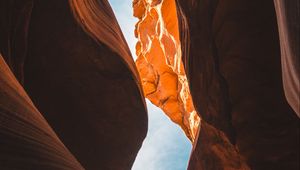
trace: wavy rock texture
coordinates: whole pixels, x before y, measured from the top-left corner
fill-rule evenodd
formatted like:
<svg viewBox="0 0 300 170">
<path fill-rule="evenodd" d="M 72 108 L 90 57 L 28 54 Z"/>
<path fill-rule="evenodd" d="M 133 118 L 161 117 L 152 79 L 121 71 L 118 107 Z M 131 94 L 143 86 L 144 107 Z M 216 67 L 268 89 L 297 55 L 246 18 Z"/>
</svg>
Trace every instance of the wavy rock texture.
<svg viewBox="0 0 300 170">
<path fill-rule="evenodd" d="M 148 1 L 144 0 L 136 0 L 133 2 L 134 14 L 139 20 L 136 26 L 135 34 L 138 39 L 138 42 L 136 46 L 136 53 L 138 57 L 136 63 L 141 76 L 143 89 L 146 97 L 155 105 L 161 108 L 173 122 L 181 126 L 188 138 L 193 142 L 195 139 L 199 126 L 200 120 L 194 108 L 181 58 L 181 47 L 179 37 L 179 33 L 176 8 L 175 0 Z"/>
<path fill-rule="evenodd" d="M 300 2 L 296 0 L 274 0 L 277 17 L 278 23 L 280 40 L 281 52 L 281 59 L 283 79 L 283 83 L 286 97 L 289 103 L 297 114 L 299 118 L 300 116 L 300 66 L 299 42 L 300 32 L 300 26 L 299 22 L 300 18 Z"/>
<path fill-rule="evenodd" d="M 1 37 L 1 52 L 9 54 L 5 59 L 14 72 L 20 79 L 24 79 L 24 86 L 34 103 L 49 123 L 61 140 L 85 169 L 130 169 L 146 135 L 147 129 L 147 116 L 143 94 L 140 85 L 139 76 L 127 45 L 107 0 L 72 0 L 68 1 L 56 0 L 46 0 L 18 1 L 2 0 L 1 5 L 1 13 L 5 14 L 1 20 Z M 29 169 L 57 169 L 45 164 L 45 168 L 34 167 Z M 7 155 L 6 160 L 13 161 L 18 158 Z M 26 146 L 20 146 L 20 153 L 28 151 L 21 149 Z M 2 158 L 6 152 L 0 152 Z M 38 123 L 32 126 L 40 127 Z M 40 153 L 41 158 L 45 153 Z M 26 10 L 33 6 L 32 10 Z M 49 142 L 45 144 L 55 145 Z M 12 103 L 8 104 L 13 108 Z M 12 169 L 8 165 L 7 169 Z M 81 169 L 74 167 L 73 169 Z"/>
<path fill-rule="evenodd" d="M 252 1 L 242 0 L 212 0 L 195 1 L 177 0 L 177 5 L 180 27 L 183 59 L 194 104 L 201 116 L 203 122 L 207 122 L 213 127 L 222 132 L 230 139 L 230 143 L 236 147 L 239 154 L 243 156 L 251 169 L 299 169 L 299 119 L 286 101 L 283 90 L 281 74 L 280 51 L 274 5 L 272 0 L 262 1 L 256 0 Z M 204 143 L 201 137 L 202 129 L 199 136 L 198 144 L 192 154 L 189 169 L 200 169 L 198 161 L 202 159 L 200 143 Z M 212 167 L 212 161 L 204 166 Z"/>
<path fill-rule="evenodd" d="M 60 169 L 83 169 L 78 162 L 58 138 L 54 132 L 50 127 L 42 115 L 35 107 L 30 99 L 9 68 L 0 54 L 0 169 L 43 169 L 47 170 Z"/>
<path fill-rule="evenodd" d="M 120 29 L 107 0 L 26 0 L 22 1 L 2 0 L 0 4 L 0 52 L 4 55 L 0 57 L 0 169 L 8 170 L 15 169 L 130 169 L 146 135 L 147 127 L 147 117 L 143 92 L 153 103 L 162 108 L 171 119 L 182 127 L 194 145 L 189 164 L 189 170 L 217 170 L 250 169 L 299 170 L 299 119 L 296 114 L 299 101 L 297 97 L 299 74 L 297 62 L 299 58 L 299 2 L 295 0 L 288 1 L 232 0 L 134 0 L 134 15 L 140 20 L 136 29 L 136 35 L 139 39 L 137 46 L 138 61 L 136 67 Z M 140 82 L 138 70 L 143 78 Z M 201 124 L 197 124 L 201 115 Z"/>
</svg>

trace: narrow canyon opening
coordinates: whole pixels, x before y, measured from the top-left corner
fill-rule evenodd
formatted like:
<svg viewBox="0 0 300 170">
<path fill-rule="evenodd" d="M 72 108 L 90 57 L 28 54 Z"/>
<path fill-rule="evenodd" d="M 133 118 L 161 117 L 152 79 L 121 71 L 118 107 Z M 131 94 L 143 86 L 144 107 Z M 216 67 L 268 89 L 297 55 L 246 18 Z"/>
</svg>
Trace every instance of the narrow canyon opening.
<svg viewBox="0 0 300 170">
<path fill-rule="evenodd" d="M 197 115 L 193 105 L 188 86 L 186 77 L 181 59 L 181 51 L 175 1 L 173 0 L 154 1 L 134 0 L 126 0 L 122 1 L 114 0 L 109 0 L 135 61 L 142 80 L 144 94 L 147 99 L 148 117 L 149 123 L 147 136 L 132 168 L 133 169 L 165 169 L 181 170 L 187 168 L 189 158 L 192 147 L 192 143 L 194 142 L 200 121 Z"/>
<path fill-rule="evenodd" d="M 0 4 L 1 17 L 0 22 L 0 169 L 57 169 L 92 170 L 96 169 L 126 170 L 130 169 L 139 170 L 221 170 L 225 169 L 246 170 L 252 169 L 289 170 L 299 170 L 299 76 L 299 25 L 299 3 L 295 0 L 270 0 L 264 1 L 230 0 L 226 1 L 168 0 L 28 0 L 21 1 L 2 0 Z"/>
</svg>

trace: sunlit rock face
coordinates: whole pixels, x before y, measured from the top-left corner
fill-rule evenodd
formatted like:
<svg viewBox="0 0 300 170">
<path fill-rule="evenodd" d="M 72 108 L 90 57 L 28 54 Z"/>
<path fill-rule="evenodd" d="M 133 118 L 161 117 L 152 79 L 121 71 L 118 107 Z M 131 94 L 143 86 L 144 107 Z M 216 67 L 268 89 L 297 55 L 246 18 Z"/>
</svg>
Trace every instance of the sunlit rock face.
<svg viewBox="0 0 300 170">
<path fill-rule="evenodd" d="M 137 57 L 136 64 L 141 77 L 144 94 L 151 102 L 162 109 L 172 121 L 181 126 L 188 138 L 194 142 L 200 120 L 194 108 L 191 96 L 189 90 L 188 84 L 181 58 L 181 44 L 179 39 L 179 35 L 176 6 L 174 0 L 135 0 L 133 3 L 134 16 L 138 18 L 139 20 L 136 26 L 135 34 L 138 39 L 138 43 L 136 45 L 136 53 Z"/>
</svg>

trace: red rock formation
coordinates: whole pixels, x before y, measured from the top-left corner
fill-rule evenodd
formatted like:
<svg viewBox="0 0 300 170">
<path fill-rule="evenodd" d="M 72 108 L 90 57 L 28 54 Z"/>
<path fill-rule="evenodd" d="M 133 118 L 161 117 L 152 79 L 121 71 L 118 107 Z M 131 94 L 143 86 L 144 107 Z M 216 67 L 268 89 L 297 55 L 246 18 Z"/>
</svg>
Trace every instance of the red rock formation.
<svg viewBox="0 0 300 170">
<path fill-rule="evenodd" d="M 0 9 L 1 13 L 0 18 L 0 51 L 13 72 L 20 82 L 23 83 L 24 66 L 24 62 L 26 57 L 27 49 L 27 38 L 28 28 L 32 10 L 33 4 L 33 0 L 16 1 L 6 0 L 2 0 L 0 3 Z"/>
<path fill-rule="evenodd" d="M 224 132 L 231 140 L 231 144 L 235 144 L 240 154 L 245 157 L 248 165 L 253 169 L 299 169 L 299 120 L 284 98 L 281 75 L 279 44 L 275 12 L 272 0 L 264 1 L 229 0 L 221 1 L 215 0 L 193 1 L 177 0 L 178 7 L 183 58 L 188 79 L 195 106 L 201 115 L 203 121 L 207 121 L 212 126 Z M 197 161 L 201 159 L 201 148 L 197 147 L 193 153 L 190 163 L 190 169 L 199 169 Z M 198 146 L 204 143 L 198 138 Z"/>
<path fill-rule="evenodd" d="M 138 58 L 136 63 L 140 73 L 145 95 L 156 105 L 162 108 L 165 113 L 176 123 L 180 125 L 193 143 L 195 139 L 198 125 L 193 122 L 198 122 L 200 118 L 189 114 L 191 111 L 196 114 L 190 95 L 185 73 L 181 59 L 181 53 L 176 8 L 175 0 L 149 1 L 140 0 L 133 3 L 134 11 L 134 15 L 140 19 L 136 26 L 136 35 L 139 40 L 137 44 L 137 54 Z M 229 141 L 223 132 L 204 122 L 203 121 L 198 139 L 194 144 L 196 149 L 191 158 L 191 162 L 196 162 L 196 165 L 191 165 L 190 169 L 249 169 L 243 158 L 239 154 L 235 147 Z M 181 96 L 187 96 L 187 100 L 182 100 Z M 182 106 L 186 107 L 180 108 Z M 195 155 L 197 155 L 196 160 Z"/>
<path fill-rule="evenodd" d="M 106 0 L 63 1 L 59 0 L 43 0 L 23 1 L 34 3 L 30 17 L 20 17 L 22 13 L 19 9 L 27 9 L 27 7 L 20 8 L 16 2 L 7 0 L 0 2 L 7 6 L 1 6 L 1 11 L 7 15 L 5 20 L 1 20 L 0 32 L 4 32 L 5 36 L 0 38 L 3 44 L 8 43 L 14 45 L 1 46 L 0 50 L 11 54 L 20 53 L 27 58 L 20 60 L 13 54 L 8 58 L 24 66 L 24 86 L 36 106 L 42 113 L 61 140 L 82 165 L 85 169 L 130 169 L 146 135 L 147 129 L 147 117 L 144 99 L 135 65 L 131 56 L 129 50 L 114 16 L 111 8 Z M 20 51 L 14 46 L 28 47 L 26 51 Z M 21 20 L 14 25 L 9 25 L 18 18 Z M 12 70 L 16 70 L 15 64 L 10 64 Z M 28 32 L 26 25 L 18 23 L 29 23 Z M 11 14 L 15 9 L 16 13 Z M 17 71 L 13 72 L 18 75 Z M 0 155 L 4 152 L 0 151 Z"/>
<path fill-rule="evenodd" d="M 297 169 L 298 165 L 299 121 L 285 100 L 282 86 L 278 37 L 274 6 L 271 0 L 262 2 L 258 1 L 207 1 L 191 1 L 177 0 L 177 8 L 175 8 L 175 0 L 148 1 L 138 0 L 134 2 L 135 16 L 140 19 L 136 32 L 139 42 L 137 46 L 137 65 L 141 74 L 145 94 L 153 103 L 163 108 L 168 116 L 177 118 L 176 114 L 172 114 L 176 107 L 165 107 L 159 102 L 177 93 L 173 85 L 177 84 L 176 77 L 182 71 L 176 72 L 176 66 L 173 61 L 178 61 L 178 56 L 182 56 L 189 81 L 195 106 L 203 119 L 199 136 L 192 154 L 189 169 L 248 169 L 247 163 L 252 169 Z M 291 33 L 286 31 L 286 26 L 279 23 L 284 43 L 283 51 L 289 60 L 283 60 L 283 66 L 290 61 L 293 67 L 287 67 L 283 73 L 290 73 L 286 77 L 290 79 L 289 84 L 292 88 L 287 91 L 289 99 L 299 104 L 297 85 L 299 77 L 297 71 L 297 47 L 290 43 L 297 44 L 297 37 L 290 41 Z M 174 9 L 178 9 L 178 14 L 180 33 L 180 42 L 176 31 L 177 23 Z M 294 17 L 298 8 L 296 2 L 289 2 L 284 5 L 296 4 L 291 12 L 287 13 Z M 297 34 L 298 26 L 290 24 L 288 31 L 294 31 L 293 35 Z M 165 32 L 174 38 L 167 42 L 162 38 Z M 186 125 L 175 119 L 176 123 L 180 124 L 184 130 Z M 287 21 L 282 15 L 278 15 L 280 20 Z M 168 73 L 163 80 L 159 79 L 164 73 Z M 180 50 L 174 50 L 181 45 L 182 49 L 182 55 Z M 278 11 L 286 12 L 280 8 Z M 279 6 L 284 4 L 277 2 Z"/>
<path fill-rule="evenodd" d="M 6 170 L 17 169 L 83 169 L 77 161 L 58 138 L 39 111 L 35 107 L 30 99 L 9 68 L 0 54 L 0 169 Z"/>
<path fill-rule="evenodd" d="M 145 95 L 153 104 L 161 108 L 173 122 L 181 126 L 188 138 L 193 142 L 197 133 L 200 120 L 194 108 L 181 58 L 181 50 L 179 38 L 179 33 L 176 9 L 176 5 L 174 0 L 151 1 L 141 0 L 136 0 L 133 2 L 134 14 L 135 17 L 139 18 L 139 22 L 137 23 L 135 32 L 138 39 L 139 40 L 136 46 L 136 53 L 138 57 L 136 61 L 137 66 L 142 79 L 142 83 Z"/>
<path fill-rule="evenodd" d="M 274 0 L 276 11 L 279 30 L 281 53 L 282 76 L 285 93 L 287 100 L 299 117 L 300 117 L 300 101 L 299 103 L 300 97 L 300 57 L 299 50 L 300 25 L 299 23 L 300 17 L 299 13 L 300 5 L 299 1 L 295 0 Z"/>
<path fill-rule="evenodd" d="M 201 129 L 198 135 L 191 154 L 190 161 L 188 169 L 195 170 L 248 170 L 250 169 L 245 160 L 243 156 L 239 154 L 239 152 L 235 146 L 229 141 L 227 137 L 223 132 L 208 124 L 204 120 L 201 123 Z"/>
<path fill-rule="evenodd" d="M 280 38 L 279 42 L 275 10 L 273 1 L 220 0 L 170 0 L 134 1 L 134 15 L 140 19 L 136 32 L 140 40 L 137 46 L 138 59 L 137 64 L 142 77 L 141 82 L 127 45 L 107 0 L 27 0 L 21 1 L 1 0 L 0 5 L 0 52 L 5 56 L 0 58 L 0 169 L 126 169 L 130 169 L 146 134 L 147 121 L 143 90 L 151 101 L 162 108 L 170 118 L 184 129 L 187 135 L 194 143 L 189 165 L 190 170 L 250 169 L 299 170 L 299 119 L 286 101 L 284 94 L 283 82 L 289 103 L 297 112 L 297 82 L 299 75 L 296 63 L 299 59 L 299 40 L 296 35 L 300 34 L 298 17 L 299 5 L 295 0 L 281 2 L 275 0 Z M 201 130 L 196 134 L 198 117 L 190 113 L 197 113 L 201 119 Z M 15 78 L 16 76 L 25 88 L 26 93 Z M 282 57 L 282 63 L 280 56 L 280 44 Z"/>
</svg>

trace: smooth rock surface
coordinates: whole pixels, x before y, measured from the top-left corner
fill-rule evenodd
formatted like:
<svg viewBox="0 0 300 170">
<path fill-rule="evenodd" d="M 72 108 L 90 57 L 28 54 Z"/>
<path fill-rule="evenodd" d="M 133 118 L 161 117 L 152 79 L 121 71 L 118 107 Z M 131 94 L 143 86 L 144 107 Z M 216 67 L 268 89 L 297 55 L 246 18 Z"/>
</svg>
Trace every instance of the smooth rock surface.
<svg viewBox="0 0 300 170">
<path fill-rule="evenodd" d="M 285 93 L 287 100 L 296 113 L 300 118 L 300 101 L 299 103 L 300 97 L 300 54 L 299 50 L 300 38 L 300 22 L 299 24 L 300 16 L 300 2 L 297 0 L 274 0 L 277 17 L 279 33 L 281 52 L 282 77 Z"/>
<path fill-rule="evenodd" d="M 27 0 L 22 3 L 8 0 L 0 2 L 7 6 L 2 6 L 5 20 L 1 20 L 0 32 L 7 36 L 1 37 L 1 53 L 12 54 L 5 58 L 11 68 L 20 80 L 24 81 L 24 86 L 36 106 L 42 113 L 61 140 L 82 165 L 85 169 L 130 169 L 147 133 L 147 114 L 142 90 L 137 70 L 118 24 L 108 2 L 104 0 L 65 1 L 57 0 Z M 11 55 L 16 53 L 21 55 Z"/>
<path fill-rule="evenodd" d="M 74 157 L 58 138 L 54 132 L 50 127 L 40 112 L 36 108 L 3 59 L 0 53 L 0 169 L 7 170 L 19 169 L 17 170 L 33 169 L 54 170 L 52 169 L 63 170 L 83 169 L 82 167 Z"/>
<path fill-rule="evenodd" d="M 230 140 L 232 145 L 235 145 L 241 156 L 243 156 L 251 169 L 299 169 L 299 119 L 287 102 L 284 93 L 282 82 L 280 50 L 275 9 L 272 0 L 263 1 L 229 0 L 221 1 L 215 0 L 191 1 L 177 0 L 183 58 L 192 96 L 196 107 L 202 119 L 217 129 L 223 131 Z M 196 160 L 201 156 L 193 153 L 190 163 L 190 169 L 197 169 Z M 200 146 L 198 151 L 193 152 L 201 152 Z"/>
</svg>

